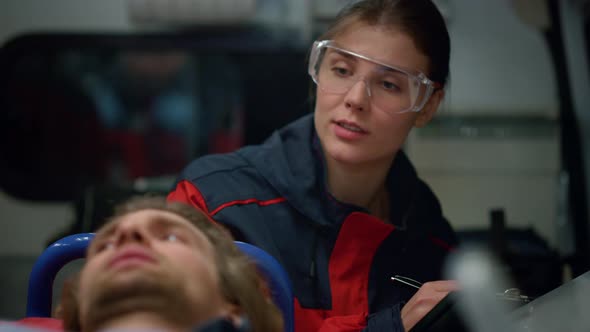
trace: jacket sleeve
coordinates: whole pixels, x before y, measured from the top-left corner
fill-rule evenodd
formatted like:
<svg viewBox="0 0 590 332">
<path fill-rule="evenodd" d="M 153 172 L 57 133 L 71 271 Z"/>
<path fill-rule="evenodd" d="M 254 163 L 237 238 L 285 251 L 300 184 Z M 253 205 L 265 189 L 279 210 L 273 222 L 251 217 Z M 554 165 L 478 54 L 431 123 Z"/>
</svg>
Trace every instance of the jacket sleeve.
<svg viewBox="0 0 590 332">
<path fill-rule="evenodd" d="M 401 304 L 398 304 L 390 308 L 385 309 L 370 315 L 367 320 L 367 326 L 361 331 L 366 332 L 378 332 L 382 331 L 395 332 L 404 332 L 403 323 L 401 317 Z"/>
<path fill-rule="evenodd" d="M 358 332 L 362 330 L 366 325 L 366 315 L 362 314 L 356 314 L 358 315 L 337 316 L 328 318 L 324 320 L 317 332 Z"/>
<path fill-rule="evenodd" d="M 340 316 L 332 317 L 325 320 L 319 329 L 318 332 L 394 332 L 404 332 L 403 324 L 401 318 L 400 305 L 395 306 L 367 316 L 363 314 L 356 315 Z"/>
</svg>

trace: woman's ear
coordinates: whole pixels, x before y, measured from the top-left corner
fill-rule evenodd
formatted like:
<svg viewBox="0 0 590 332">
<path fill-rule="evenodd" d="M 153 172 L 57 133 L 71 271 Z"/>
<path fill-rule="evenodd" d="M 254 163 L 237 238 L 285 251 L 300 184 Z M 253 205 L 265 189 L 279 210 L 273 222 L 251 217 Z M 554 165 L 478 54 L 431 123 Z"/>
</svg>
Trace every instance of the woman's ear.
<svg viewBox="0 0 590 332">
<path fill-rule="evenodd" d="M 432 118 L 438 109 L 441 102 L 444 97 L 445 93 L 443 89 L 436 89 L 433 93 L 423 108 L 418 114 L 414 122 L 414 126 L 419 128 L 424 126 L 429 123 Z"/>
</svg>

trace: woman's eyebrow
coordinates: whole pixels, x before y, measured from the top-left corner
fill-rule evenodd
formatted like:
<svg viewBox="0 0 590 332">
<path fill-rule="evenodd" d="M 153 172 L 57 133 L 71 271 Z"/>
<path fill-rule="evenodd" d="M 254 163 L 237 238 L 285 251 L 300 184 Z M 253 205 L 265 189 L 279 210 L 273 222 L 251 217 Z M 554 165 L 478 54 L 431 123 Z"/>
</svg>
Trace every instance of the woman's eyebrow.
<svg viewBox="0 0 590 332">
<path fill-rule="evenodd" d="M 341 56 L 347 59 L 356 61 L 357 60 L 356 56 L 350 54 L 346 52 L 336 49 L 331 49 L 332 52 L 329 53 L 332 54 L 336 56 Z"/>
<path fill-rule="evenodd" d="M 331 54 L 333 54 L 337 56 L 341 56 L 345 58 L 356 62 L 356 61 L 360 60 L 356 56 L 348 53 L 341 50 L 335 49 L 333 49 Z M 383 64 L 377 63 L 374 64 L 378 66 L 378 67 L 380 71 L 382 71 L 394 73 L 403 73 L 402 71 L 392 67 Z"/>
<path fill-rule="evenodd" d="M 398 69 L 391 67 L 383 65 L 378 64 L 380 70 L 383 71 L 390 73 L 399 74 L 405 74 L 404 72 Z"/>
</svg>

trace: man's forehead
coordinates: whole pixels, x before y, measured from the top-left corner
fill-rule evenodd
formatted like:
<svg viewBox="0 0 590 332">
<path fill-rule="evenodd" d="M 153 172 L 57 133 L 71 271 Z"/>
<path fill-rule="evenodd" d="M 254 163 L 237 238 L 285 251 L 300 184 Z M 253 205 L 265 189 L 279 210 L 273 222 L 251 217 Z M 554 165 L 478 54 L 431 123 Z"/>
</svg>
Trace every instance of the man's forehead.
<svg viewBox="0 0 590 332">
<path fill-rule="evenodd" d="M 156 223 L 168 225 L 177 225 L 193 230 L 198 233 L 199 229 L 186 218 L 175 213 L 168 211 L 156 209 L 143 209 L 137 211 L 129 212 L 114 218 L 102 227 L 97 233 L 97 235 L 107 235 L 115 231 L 118 225 L 125 222 L 136 222 L 142 224 L 151 224 Z"/>
</svg>

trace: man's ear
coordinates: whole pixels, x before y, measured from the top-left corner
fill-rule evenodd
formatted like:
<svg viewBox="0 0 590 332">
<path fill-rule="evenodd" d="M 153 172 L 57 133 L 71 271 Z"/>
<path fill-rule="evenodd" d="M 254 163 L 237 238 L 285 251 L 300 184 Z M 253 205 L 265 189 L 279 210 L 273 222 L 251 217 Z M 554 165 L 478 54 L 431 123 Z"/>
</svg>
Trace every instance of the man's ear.
<svg viewBox="0 0 590 332">
<path fill-rule="evenodd" d="M 433 93 L 423 108 L 418 114 L 414 122 L 414 126 L 419 128 L 424 126 L 429 123 L 432 118 L 438 109 L 441 102 L 444 97 L 445 93 L 443 89 L 436 89 Z"/>
<path fill-rule="evenodd" d="M 224 314 L 225 318 L 232 322 L 235 327 L 239 327 L 246 323 L 245 320 L 244 312 L 240 306 L 232 304 L 227 304 L 225 310 L 226 310 Z"/>
<path fill-rule="evenodd" d="M 81 331 L 82 327 L 80 313 L 79 290 L 79 284 L 80 274 L 79 272 L 72 276 L 65 279 L 63 286 L 59 306 L 59 310 L 55 312 L 56 318 L 62 319 L 64 328 L 64 331 Z"/>
</svg>

